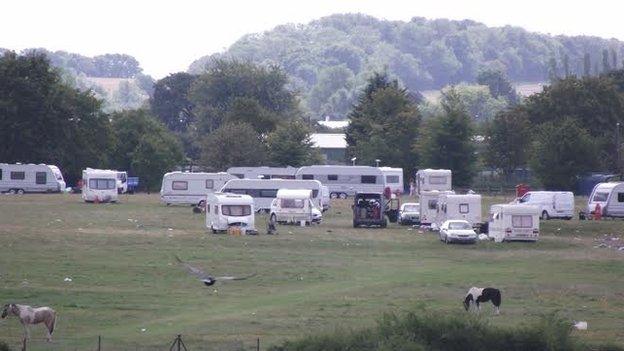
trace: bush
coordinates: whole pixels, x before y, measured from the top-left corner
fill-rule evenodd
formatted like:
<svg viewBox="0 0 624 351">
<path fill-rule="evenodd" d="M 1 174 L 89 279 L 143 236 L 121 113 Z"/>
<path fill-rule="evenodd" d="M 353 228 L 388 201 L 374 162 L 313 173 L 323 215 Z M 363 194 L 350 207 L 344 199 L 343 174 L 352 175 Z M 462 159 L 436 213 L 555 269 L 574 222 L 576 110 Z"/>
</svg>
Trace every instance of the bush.
<svg viewBox="0 0 624 351">
<path fill-rule="evenodd" d="M 544 316 L 535 323 L 506 328 L 494 326 L 482 318 L 471 314 L 455 314 L 451 315 L 422 311 L 402 315 L 388 314 L 380 319 L 375 328 L 349 332 L 339 331 L 329 335 L 309 336 L 297 341 L 288 341 L 281 345 L 270 347 L 270 351 L 303 351 L 364 350 L 387 351 L 394 350 L 411 351 L 430 350 L 449 351 L 492 350 L 518 351 L 527 350 L 562 351 L 590 350 L 619 351 L 624 350 L 620 347 L 611 345 L 589 347 L 576 338 L 571 336 L 572 326 L 570 322 L 560 318 L 554 314 Z"/>
</svg>

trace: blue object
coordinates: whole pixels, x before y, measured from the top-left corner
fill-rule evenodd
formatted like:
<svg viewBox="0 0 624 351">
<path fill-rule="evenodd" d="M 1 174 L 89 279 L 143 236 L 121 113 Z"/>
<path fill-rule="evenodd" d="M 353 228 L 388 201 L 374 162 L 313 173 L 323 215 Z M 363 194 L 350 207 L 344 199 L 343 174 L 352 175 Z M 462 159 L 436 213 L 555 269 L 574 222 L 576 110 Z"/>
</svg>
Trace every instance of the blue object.
<svg viewBox="0 0 624 351">
<path fill-rule="evenodd" d="M 139 177 L 128 177 L 127 182 L 128 188 L 128 192 L 132 193 L 136 191 L 138 189 L 139 183 Z"/>
<path fill-rule="evenodd" d="M 615 174 L 599 173 L 590 173 L 590 174 L 579 178 L 577 182 L 576 191 L 576 195 L 589 196 L 596 184 L 604 182 L 614 181 L 618 180 L 619 176 Z"/>
</svg>

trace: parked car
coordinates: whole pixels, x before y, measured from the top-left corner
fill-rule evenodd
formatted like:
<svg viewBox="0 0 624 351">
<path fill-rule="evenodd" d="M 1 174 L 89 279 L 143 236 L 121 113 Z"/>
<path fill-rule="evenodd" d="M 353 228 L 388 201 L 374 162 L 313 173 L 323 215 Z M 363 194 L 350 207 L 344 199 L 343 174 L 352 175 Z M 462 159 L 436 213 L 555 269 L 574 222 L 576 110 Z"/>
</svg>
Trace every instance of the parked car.
<svg viewBox="0 0 624 351">
<path fill-rule="evenodd" d="M 440 240 L 448 244 L 455 242 L 471 243 L 475 243 L 477 239 L 477 235 L 472 226 L 468 221 L 464 220 L 446 220 L 441 226 L 439 232 Z"/>
<path fill-rule="evenodd" d="M 420 205 L 417 203 L 403 203 L 400 208 L 398 217 L 398 223 L 402 225 L 409 224 L 420 224 Z"/>
</svg>

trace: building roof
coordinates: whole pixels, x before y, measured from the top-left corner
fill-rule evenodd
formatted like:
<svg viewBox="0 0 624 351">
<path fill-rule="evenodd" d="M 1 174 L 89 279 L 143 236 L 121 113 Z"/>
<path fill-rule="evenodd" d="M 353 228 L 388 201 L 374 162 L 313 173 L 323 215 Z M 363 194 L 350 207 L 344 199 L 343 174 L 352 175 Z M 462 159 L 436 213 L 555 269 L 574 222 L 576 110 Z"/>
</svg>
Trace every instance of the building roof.
<svg viewBox="0 0 624 351">
<path fill-rule="evenodd" d="M 315 147 L 323 149 L 346 149 L 347 145 L 345 138 L 345 134 L 341 133 L 331 133 L 327 134 L 323 133 L 312 133 L 310 136 L 311 140 Z"/>
<path fill-rule="evenodd" d="M 325 120 L 321 121 L 318 121 L 319 124 L 328 128 L 333 129 L 337 129 L 346 128 L 349 124 L 349 120 L 337 120 L 333 121 L 329 120 Z"/>
</svg>

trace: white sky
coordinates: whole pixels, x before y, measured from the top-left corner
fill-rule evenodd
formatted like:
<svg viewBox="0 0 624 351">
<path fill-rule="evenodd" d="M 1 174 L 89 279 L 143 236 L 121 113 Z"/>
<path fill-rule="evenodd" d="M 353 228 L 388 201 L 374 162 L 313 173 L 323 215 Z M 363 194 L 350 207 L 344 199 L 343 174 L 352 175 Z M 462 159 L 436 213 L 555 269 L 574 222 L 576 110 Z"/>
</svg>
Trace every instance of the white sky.
<svg viewBox="0 0 624 351">
<path fill-rule="evenodd" d="M 306 23 L 317 18 L 336 13 L 365 13 L 379 18 L 395 20 L 408 20 L 412 17 L 462 19 L 469 18 L 491 26 L 516 25 L 534 31 L 555 34 L 584 34 L 624 40 L 624 25 L 621 20 L 624 1 L 534 0 L 475 0 L 471 1 L 451 0 L 384 0 L 380 1 L 366 0 L 246 0 L 205 1 L 197 0 L 154 1 L 122 0 L 7 0 L 0 6 L 0 47 L 16 50 L 35 47 L 43 47 L 53 51 L 62 50 L 90 56 L 106 53 L 127 53 L 137 58 L 146 73 L 158 78 L 174 72 L 186 70 L 192 61 L 204 55 L 223 51 L 245 33 L 269 30 L 277 25 L 287 23 Z"/>
</svg>

